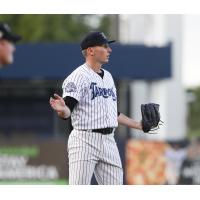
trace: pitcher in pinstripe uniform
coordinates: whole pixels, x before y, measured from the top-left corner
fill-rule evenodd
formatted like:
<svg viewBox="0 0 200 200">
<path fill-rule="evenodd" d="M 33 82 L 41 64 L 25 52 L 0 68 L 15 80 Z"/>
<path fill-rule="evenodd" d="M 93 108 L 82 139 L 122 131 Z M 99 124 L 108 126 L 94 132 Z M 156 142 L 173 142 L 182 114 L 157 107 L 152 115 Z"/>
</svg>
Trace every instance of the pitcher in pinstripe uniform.
<svg viewBox="0 0 200 200">
<path fill-rule="evenodd" d="M 103 64 L 108 63 L 110 55 L 112 51 L 109 45 L 112 41 L 108 41 L 104 34 L 101 32 L 91 32 L 82 40 L 81 45 L 82 53 L 85 58 L 85 63 L 74 70 L 64 81 L 62 86 L 63 92 L 62 98 L 58 94 L 54 94 L 54 98 L 50 97 L 50 106 L 56 111 L 60 117 L 65 118 L 71 117 L 73 129 L 69 137 L 68 142 L 69 170 L 69 184 L 77 184 L 81 185 L 86 184 L 90 184 L 93 172 L 95 176 L 98 184 L 107 184 L 111 185 L 118 184 L 118 185 L 123 184 L 123 172 L 118 149 L 114 137 L 114 132 L 119 123 L 123 125 L 141 130 L 141 123 L 134 120 L 117 111 L 117 97 L 116 88 L 111 74 L 106 70 L 102 68 Z"/>
</svg>

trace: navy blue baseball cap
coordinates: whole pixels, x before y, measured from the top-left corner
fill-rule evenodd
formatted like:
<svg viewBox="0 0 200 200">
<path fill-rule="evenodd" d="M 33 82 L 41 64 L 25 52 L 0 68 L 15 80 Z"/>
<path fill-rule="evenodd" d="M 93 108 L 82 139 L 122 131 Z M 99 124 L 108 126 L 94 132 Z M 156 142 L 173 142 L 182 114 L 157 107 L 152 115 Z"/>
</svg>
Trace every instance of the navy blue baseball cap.
<svg viewBox="0 0 200 200">
<path fill-rule="evenodd" d="M 0 39 L 5 39 L 9 41 L 14 42 L 14 43 L 20 40 L 21 40 L 21 36 L 17 35 L 12 33 L 10 26 L 6 23 L 0 23 Z"/>
<path fill-rule="evenodd" d="M 86 35 L 83 39 L 81 43 L 81 45 L 80 45 L 82 50 L 87 49 L 89 47 L 100 46 L 104 44 L 107 44 L 115 42 L 115 40 L 109 40 L 111 41 L 107 40 L 107 39 L 103 32 L 90 32 L 90 33 Z"/>
</svg>

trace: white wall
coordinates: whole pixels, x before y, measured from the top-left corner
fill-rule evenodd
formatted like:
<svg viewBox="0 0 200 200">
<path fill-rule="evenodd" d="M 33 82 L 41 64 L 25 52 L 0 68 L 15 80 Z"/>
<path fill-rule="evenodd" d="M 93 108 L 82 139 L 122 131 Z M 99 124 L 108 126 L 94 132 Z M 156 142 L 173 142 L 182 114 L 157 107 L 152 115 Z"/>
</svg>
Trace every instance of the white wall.
<svg viewBox="0 0 200 200">
<path fill-rule="evenodd" d="M 120 15 L 119 20 L 119 38 L 121 43 L 130 44 L 144 44 L 150 46 L 161 46 L 165 45 L 169 42 L 172 42 L 172 79 L 148 82 L 144 80 L 138 81 L 132 81 L 131 86 L 131 100 L 132 104 L 131 109 L 132 117 L 138 120 L 141 120 L 140 107 L 141 103 L 155 102 L 160 104 L 161 118 L 164 122 L 164 126 L 162 126 L 157 135 L 152 135 L 142 134 L 138 131 L 132 129 L 132 133 L 134 137 L 154 139 L 162 140 L 167 139 L 181 139 L 185 137 L 186 133 L 186 110 L 185 95 L 182 80 L 182 16 L 180 15 Z"/>
</svg>

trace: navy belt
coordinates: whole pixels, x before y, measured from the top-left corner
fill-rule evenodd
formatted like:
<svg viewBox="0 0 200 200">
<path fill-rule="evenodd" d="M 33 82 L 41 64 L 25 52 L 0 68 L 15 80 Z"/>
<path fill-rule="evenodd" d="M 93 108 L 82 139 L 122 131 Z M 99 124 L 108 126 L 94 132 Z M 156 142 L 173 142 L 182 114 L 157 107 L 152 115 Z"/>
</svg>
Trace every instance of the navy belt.
<svg viewBox="0 0 200 200">
<path fill-rule="evenodd" d="M 111 134 L 114 130 L 116 128 L 104 128 L 100 129 L 93 129 L 90 131 L 100 133 L 102 134 L 106 134 L 104 135 L 109 134 Z M 86 131 L 88 130 L 83 130 Z"/>
</svg>

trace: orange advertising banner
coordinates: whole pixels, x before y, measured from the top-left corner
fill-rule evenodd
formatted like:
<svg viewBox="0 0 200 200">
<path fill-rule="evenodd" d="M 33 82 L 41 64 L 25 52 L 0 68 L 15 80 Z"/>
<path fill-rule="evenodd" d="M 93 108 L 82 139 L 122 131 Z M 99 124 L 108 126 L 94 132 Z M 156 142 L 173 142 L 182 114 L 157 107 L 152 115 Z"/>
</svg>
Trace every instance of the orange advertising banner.
<svg viewBox="0 0 200 200">
<path fill-rule="evenodd" d="M 148 184 L 152 185 L 157 184 L 165 184 L 167 179 L 166 174 L 166 164 L 165 151 L 168 146 L 167 144 L 163 142 L 153 141 L 148 141 L 134 140 L 132 139 L 127 142 L 126 149 L 126 183 L 132 185 L 132 184 L 143 185 Z"/>
</svg>

